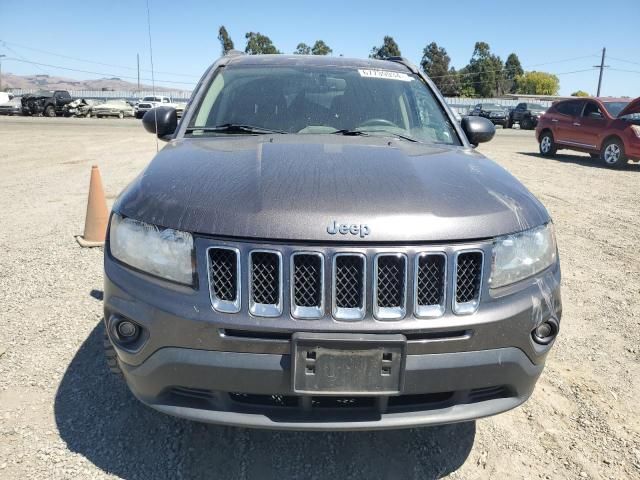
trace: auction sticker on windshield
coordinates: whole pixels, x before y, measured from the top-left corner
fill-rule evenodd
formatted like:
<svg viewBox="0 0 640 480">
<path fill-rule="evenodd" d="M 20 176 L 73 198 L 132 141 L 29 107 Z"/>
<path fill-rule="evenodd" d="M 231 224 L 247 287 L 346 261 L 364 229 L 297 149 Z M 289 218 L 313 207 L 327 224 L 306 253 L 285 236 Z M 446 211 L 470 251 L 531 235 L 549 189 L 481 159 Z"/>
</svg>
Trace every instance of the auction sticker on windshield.
<svg viewBox="0 0 640 480">
<path fill-rule="evenodd" d="M 374 78 L 378 78 L 395 80 L 406 81 L 411 81 L 411 77 L 405 73 L 393 71 L 380 70 L 372 69 L 357 69 L 361 77 Z"/>
</svg>

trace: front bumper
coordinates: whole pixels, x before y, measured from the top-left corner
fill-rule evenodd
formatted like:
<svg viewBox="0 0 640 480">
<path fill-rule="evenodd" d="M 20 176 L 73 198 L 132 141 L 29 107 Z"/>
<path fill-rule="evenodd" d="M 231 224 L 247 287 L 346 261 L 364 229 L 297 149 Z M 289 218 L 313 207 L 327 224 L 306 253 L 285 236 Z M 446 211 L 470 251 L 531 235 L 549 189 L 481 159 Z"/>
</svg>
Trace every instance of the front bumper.
<svg viewBox="0 0 640 480">
<path fill-rule="evenodd" d="M 134 395 L 149 406 L 169 414 L 205 422 L 277 429 L 346 430 L 395 428 L 458 422 L 491 415 L 516 407 L 529 397 L 542 370 L 551 345 L 539 345 L 532 340 L 531 331 L 541 322 L 551 317 L 561 320 L 560 266 L 551 267 L 539 277 L 494 294 L 485 293 L 477 313 L 465 316 L 446 315 L 439 319 L 417 319 L 410 315 L 402 321 L 383 321 L 337 322 L 328 318 L 320 320 L 295 320 L 287 314 L 278 319 L 256 318 L 247 313 L 223 314 L 212 310 L 207 283 L 206 260 L 200 259 L 209 244 L 207 240 L 196 239 L 199 284 L 195 289 L 174 285 L 131 270 L 111 258 L 107 247 L 105 257 L 105 322 L 122 315 L 145 328 L 145 342 L 134 350 L 123 349 L 115 342 L 119 364 Z M 348 334 L 402 334 L 407 338 L 403 387 L 399 396 L 322 397 L 294 394 L 292 384 L 291 353 L 293 332 L 330 332 Z"/>
</svg>

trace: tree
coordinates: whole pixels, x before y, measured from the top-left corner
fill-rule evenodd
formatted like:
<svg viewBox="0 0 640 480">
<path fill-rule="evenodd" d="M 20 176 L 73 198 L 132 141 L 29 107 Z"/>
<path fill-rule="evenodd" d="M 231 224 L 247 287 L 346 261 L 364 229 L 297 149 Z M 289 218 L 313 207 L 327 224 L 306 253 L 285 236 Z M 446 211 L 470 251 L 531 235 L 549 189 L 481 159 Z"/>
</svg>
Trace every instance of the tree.
<svg viewBox="0 0 640 480">
<path fill-rule="evenodd" d="M 218 36 L 218 40 L 220 41 L 222 49 L 222 55 L 226 55 L 229 51 L 234 49 L 234 44 L 229 35 L 224 25 L 219 28 Z"/>
<path fill-rule="evenodd" d="M 332 53 L 332 49 L 322 40 L 317 40 L 311 49 L 311 53 L 314 55 L 328 55 Z"/>
<path fill-rule="evenodd" d="M 515 93 L 516 87 L 515 79 L 519 76 L 523 75 L 524 73 L 522 66 L 518 57 L 515 53 L 511 53 L 507 58 L 505 64 L 504 75 L 506 82 L 505 81 L 506 86 L 510 93 Z"/>
<path fill-rule="evenodd" d="M 493 55 L 490 50 L 490 46 L 485 42 L 476 42 L 473 55 L 467 67 L 476 94 L 482 97 L 490 97 L 500 95 L 504 92 L 504 88 L 503 65 L 500 57 Z"/>
<path fill-rule="evenodd" d="M 270 38 L 258 32 L 249 32 L 245 34 L 245 36 L 247 43 L 245 50 L 245 53 L 253 55 L 258 54 L 279 54 L 281 53 L 273 44 Z"/>
<path fill-rule="evenodd" d="M 517 93 L 523 94 L 540 95 L 557 95 L 559 90 L 559 79 L 555 75 L 544 72 L 530 71 L 532 72 L 526 72 L 522 75 L 516 78 Z"/>
<path fill-rule="evenodd" d="M 310 55 L 311 53 L 311 47 L 310 47 L 305 43 L 299 43 L 296 48 L 294 52 L 294 54 L 303 55 Z"/>
<path fill-rule="evenodd" d="M 450 72 L 449 64 L 451 60 L 444 48 L 438 46 L 436 42 L 432 42 L 423 49 L 423 56 L 420 64 L 424 73 L 429 76 L 443 94 L 448 95 L 448 93 L 444 93 L 446 84 L 450 84 L 449 78 Z"/>
<path fill-rule="evenodd" d="M 588 97 L 591 95 L 587 92 L 582 90 L 578 90 L 578 91 L 572 93 L 571 96 L 578 97 Z"/>
<path fill-rule="evenodd" d="M 385 36 L 383 40 L 383 45 L 379 47 L 374 46 L 371 51 L 369 58 L 382 59 L 395 56 L 401 56 L 401 52 L 398 46 L 393 37 L 389 36 Z"/>
</svg>

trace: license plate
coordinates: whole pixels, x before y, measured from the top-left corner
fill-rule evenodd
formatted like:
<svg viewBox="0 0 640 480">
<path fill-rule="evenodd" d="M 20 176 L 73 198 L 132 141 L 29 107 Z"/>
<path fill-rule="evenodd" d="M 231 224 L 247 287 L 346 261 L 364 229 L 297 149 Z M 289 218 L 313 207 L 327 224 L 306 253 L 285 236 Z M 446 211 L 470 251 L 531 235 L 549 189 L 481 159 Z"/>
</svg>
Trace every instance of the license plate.
<svg viewBox="0 0 640 480">
<path fill-rule="evenodd" d="M 295 333 L 292 339 L 292 379 L 293 391 L 300 394 L 327 395 L 392 395 L 401 393 L 404 370 L 406 339 L 403 335 L 353 334 L 333 334 Z"/>
</svg>

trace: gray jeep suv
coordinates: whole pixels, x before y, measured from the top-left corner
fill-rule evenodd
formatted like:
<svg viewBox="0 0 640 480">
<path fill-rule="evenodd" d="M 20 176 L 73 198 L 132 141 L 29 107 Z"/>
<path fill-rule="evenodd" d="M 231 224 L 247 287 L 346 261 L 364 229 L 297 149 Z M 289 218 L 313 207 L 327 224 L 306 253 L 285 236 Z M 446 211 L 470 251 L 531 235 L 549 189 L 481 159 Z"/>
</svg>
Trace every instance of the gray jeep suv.
<svg viewBox="0 0 640 480">
<path fill-rule="evenodd" d="M 112 370 L 122 374 L 136 398 L 162 412 L 199 421 L 241 426 L 318 430 L 395 428 L 465 421 L 498 413 L 518 406 L 530 396 L 558 331 L 561 313 L 559 264 L 552 221 L 542 204 L 514 177 L 472 148 L 494 136 L 494 127 L 486 118 L 468 117 L 458 125 L 433 83 L 404 59 L 368 60 L 310 56 L 249 56 L 234 54 L 216 61 L 202 77 L 179 124 L 174 109 L 160 106 L 144 115 L 144 127 L 169 142 L 119 197 L 113 208 L 105 251 L 105 297 L 106 353 Z"/>
</svg>

